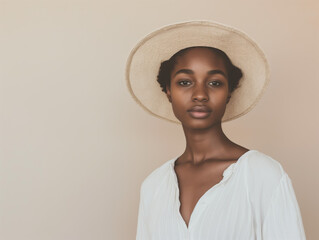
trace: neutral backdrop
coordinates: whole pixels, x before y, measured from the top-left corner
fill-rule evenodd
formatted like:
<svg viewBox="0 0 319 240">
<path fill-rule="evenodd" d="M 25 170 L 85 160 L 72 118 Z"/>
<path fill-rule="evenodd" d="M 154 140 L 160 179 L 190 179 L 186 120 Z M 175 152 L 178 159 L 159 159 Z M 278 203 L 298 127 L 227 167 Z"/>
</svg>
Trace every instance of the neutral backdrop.
<svg viewBox="0 0 319 240">
<path fill-rule="evenodd" d="M 317 0 L 298 0 L 284 1 L 254 0 L 242 1 L 230 0 L 168 1 L 139 0 L 129 1 L 67 0 L 35 1 L 0 0 L 0 225 L 0 240 L 106 240 L 126 240 L 135 239 L 137 220 L 140 184 L 149 173 L 168 160 L 181 154 L 185 147 L 183 131 L 179 125 L 161 120 L 147 113 L 136 104 L 126 88 L 125 77 L 125 65 L 128 54 L 138 41 L 153 30 L 171 23 L 192 20 L 213 20 L 241 29 L 258 42 L 269 60 L 271 71 L 271 82 L 264 96 L 254 109 L 243 117 L 224 124 L 223 128 L 229 138 L 240 145 L 266 153 L 281 163 L 292 180 L 303 218 L 307 239 L 314 240 L 319 239 L 319 194 L 318 190 L 319 180 L 319 126 L 319 70 L 319 6 Z"/>
</svg>

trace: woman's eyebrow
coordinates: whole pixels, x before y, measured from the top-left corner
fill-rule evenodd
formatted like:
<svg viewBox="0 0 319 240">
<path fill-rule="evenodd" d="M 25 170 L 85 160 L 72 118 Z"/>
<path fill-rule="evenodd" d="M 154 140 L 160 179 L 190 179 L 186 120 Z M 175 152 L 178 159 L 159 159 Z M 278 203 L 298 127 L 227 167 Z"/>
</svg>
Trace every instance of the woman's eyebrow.
<svg viewBox="0 0 319 240">
<path fill-rule="evenodd" d="M 194 73 L 195 72 L 190 69 L 181 69 L 177 71 L 174 75 L 174 77 L 178 74 L 180 73 L 191 74 L 193 75 Z M 224 76 L 226 78 L 227 78 L 226 74 L 221 70 L 211 70 L 206 73 L 209 75 L 220 74 Z"/>
</svg>

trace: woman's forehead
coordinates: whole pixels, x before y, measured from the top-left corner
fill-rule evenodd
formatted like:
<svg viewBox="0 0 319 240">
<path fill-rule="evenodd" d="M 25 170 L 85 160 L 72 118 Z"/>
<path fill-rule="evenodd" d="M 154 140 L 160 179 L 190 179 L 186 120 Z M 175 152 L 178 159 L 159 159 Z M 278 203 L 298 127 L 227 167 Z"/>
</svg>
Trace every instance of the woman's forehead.
<svg viewBox="0 0 319 240">
<path fill-rule="evenodd" d="M 217 65 L 223 68 L 225 67 L 225 60 L 221 55 L 217 53 L 213 50 L 206 48 L 193 48 L 188 50 L 176 58 L 177 61 L 175 66 L 180 65 L 198 64 Z"/>
</svg>

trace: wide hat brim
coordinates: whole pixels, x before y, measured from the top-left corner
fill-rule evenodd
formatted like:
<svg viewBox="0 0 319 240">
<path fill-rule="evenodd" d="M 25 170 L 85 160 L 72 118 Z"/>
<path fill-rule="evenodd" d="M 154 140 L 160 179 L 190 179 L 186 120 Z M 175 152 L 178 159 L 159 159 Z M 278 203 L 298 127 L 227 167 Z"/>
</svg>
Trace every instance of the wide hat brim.
<svg viewBox="0 0 319 240">
<path fill-rule="evenodd" d="M 218 23 L 209 21 L 190 21 L 169 25 L 161 28 L 147 35 L 132 49 L 127 60 L 126 69 L 126 80 L 129 91 L 138 104 L 149 113 L 157 117 L 176 123 L 181 123 L 174 115 L 171 104 L 157 81 L 157 77 L 161 62 L 167 60 L 178 51 L 184 48 L 194 46 L 207 46 L 217 48 L 225 52 L 231 60 L 233 64 L 242 70 L 243 76 L 240 80 L 239 86 L 231 95 L 230 101 L 228 102 L 222 122 L 233 120 L 249 112 L 256 104 L 263 94 L 269 82 L 269 65 L 264 53 L 258 45 L 245 33 L 235 28 Z"/>
</svg>

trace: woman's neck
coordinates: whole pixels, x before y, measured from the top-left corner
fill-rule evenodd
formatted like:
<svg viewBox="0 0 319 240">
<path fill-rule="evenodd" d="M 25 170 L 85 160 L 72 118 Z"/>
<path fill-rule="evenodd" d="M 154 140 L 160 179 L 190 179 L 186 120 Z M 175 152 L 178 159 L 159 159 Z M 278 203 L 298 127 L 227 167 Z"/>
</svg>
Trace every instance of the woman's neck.
<svg viewBox="0 0 319 240">
<path fill-rule="evenodd" d="M 227 155 L 228 150 L 238 145 L 229 140 L 223 131 L 220 123 L 208 129 L 190 129 L 183 126 L 185 136 L 186 140 L 186 148 L 183 154 L 181 155 L 179 163 L 188 162 L 194 164 L 192 165 L 197 165 L 203 162 L 207 159 L 217 159 Z"/>
</svg>

